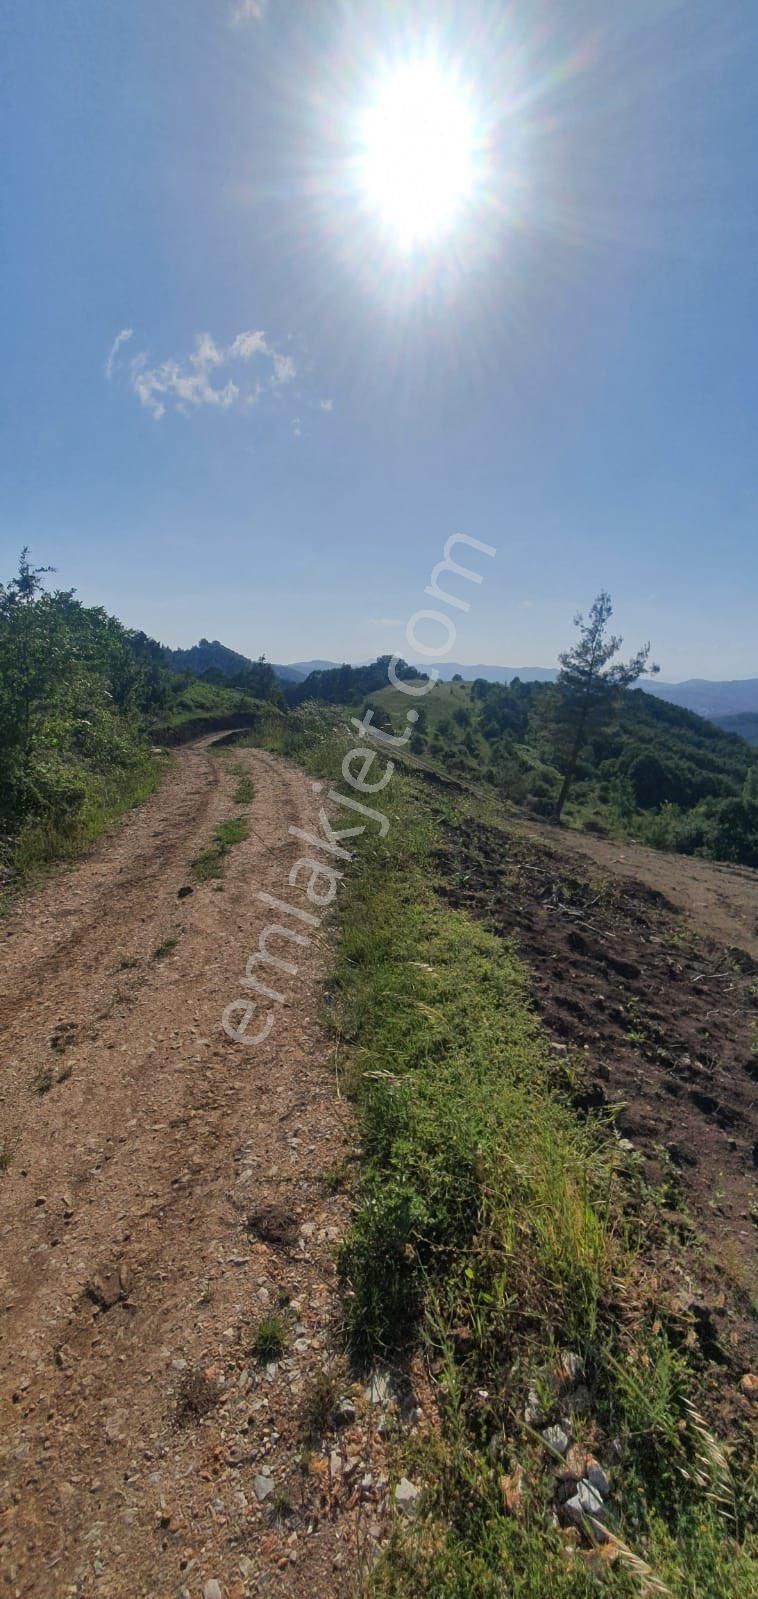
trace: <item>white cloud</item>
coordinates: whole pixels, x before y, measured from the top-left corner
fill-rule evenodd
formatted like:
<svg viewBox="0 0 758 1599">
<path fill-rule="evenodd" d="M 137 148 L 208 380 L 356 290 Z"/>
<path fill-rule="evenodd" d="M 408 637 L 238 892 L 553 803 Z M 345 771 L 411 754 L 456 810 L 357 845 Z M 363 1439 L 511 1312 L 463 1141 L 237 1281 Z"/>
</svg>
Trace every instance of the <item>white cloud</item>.
<svg viewBox="0 0 758 1599">
<path fill-rule="evenodd" d="M 292 430 L 294 438 L 300 438 L 302 435 L 302 425 L 300 417 L 294 417 L 292 425 Z"/>
<path fill-rule="evenodd" d="M 252 332 L 248 331 L 238 334 L 230 347 L 231 356 L 237 356 L 241 359 L 246 360 L 258 353 L 268 353 L 268 347 L 265 335 L 262 331 Z"/>
<path fill-rule="evenodd" d="M 184 361 L 169 359 L 157 365 L 151 365 L 145 352 L 139 353 L 130 363 L 130 384 L 141 403 L 159 421 L 171 405 L 182 414 L 189 414 L 190 409 L 209 405 L 222 410 L 256 405 L 266 391 L 275 391 L 296 378 L 296 367 L 292 358 L 279 352 L 261 331 L 242 331 L 226 346 L 219 346 L 208 332 L 196 336 L 195 347 Z M 254 376 L 249 377 L 239 368 L 255 360 Z M 109 364 L 118 345 L 117 340 Z"/>
<path fill-rule="evenodd" d="M 109 351 L 105 366 L 105 376 L 110 381 L 112 377 L 114 368 L 120 348 L 133 336 L 133 330 L 130 328 L 123 328 L 116 336 Z"/>
<path fill-rule="evenodd" d="M 287 384 L 293 380 L 296 374 L 296 368 L 294 362 L 290 356 L 269 351 L 272 357 L 274 370 L 274 382 L 279 385 Z"/>
<path fill-rule="evenodd" d="M 266 8 L 265 0 L 237 0 L 230 12 L 229 20 L 232 27 L 239 27 L 251 21 L 260 22 L 264 19 Z"/>
<path fill-rule="evenodd" d="M 334 407 L 333 400 L 329 398 L 330 399 L 321 399 L 319 403 L 320 411 L 329 413 L 333 411 Z"/>
</svg>

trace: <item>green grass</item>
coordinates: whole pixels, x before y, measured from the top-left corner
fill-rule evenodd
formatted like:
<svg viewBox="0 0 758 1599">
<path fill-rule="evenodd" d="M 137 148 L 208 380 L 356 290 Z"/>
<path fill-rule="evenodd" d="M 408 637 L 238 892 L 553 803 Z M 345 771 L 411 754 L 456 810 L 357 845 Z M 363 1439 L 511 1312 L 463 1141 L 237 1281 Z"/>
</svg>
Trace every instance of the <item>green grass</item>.
<svg viewBox="0 0 758 1599">
<path fill-rule="evenodd" d="M 261 708 L 261 702 L 239 690 L 221 685 L 216 685 L 193 679 L 181 688 L 174 699 L 169 712 L 162 720 L 161 729 L 174 729 L 202 717 L 225 716 L 239 712 L 250 712 Z"/>
<path fill-rule="evenodd" d="M 202 882 L 221 877 L 225 868 L 226 859 L 232 847 L 246 839 L 249 833 L 249 825 L 246 817 L 236 817 L 222 822 L 215 831 L 210 845 L 191 862 L 191 870 L 196 881 Z"/>
<path fill-rule="evenodd" d="M 246 817 L 239 817 L 226 820 L 220 824 L 213 837 L 219 842 L 222 849 L 228 850 L 233 846 L 245 840 L 249 834 L 249 825 Z"/>
<path fill-rule="evenodd" d="M 234 803 L 242 805 L 252 802 L 255 793 L 255 789 L 253 781 L 247 774 L 240 775 L 240 777 L 235 789 L 233 797 Z"/>
<path fill-rule="evenodd" d="M 459 708 L 472 709 L 473 705 L 470 692 L 470 683 L 443 682 L 439 681 L 427 695 L 417 701 L 410 699 L 407 693 L 389 686 L 369 695 L 370 701 L 380 707 L 392 720 L 398 733 L 406 727 L 406 714 L 409 708 L 419 709 L 423 706 L 429 731 L 433 732 L 441 723 L 451 718 L 454 711 Z"/>
<path fill-rule="evenodd" d="M 286 1346 L 287 1329 L 283 1321 L 279 1316 L 266 1316 L 257 1324 L 251 1343 L 251 1354 L 258 1365 L 267 1365 L 280 1359 Z"/>
<path fill-rule="evenodd" d="M 173 951 L 179 943 L 179 939 L 177 935 L 170 935 L 161 942 L 153 952 L 152 959 L 155 961 L 161 961 Z"/>
<path fill-rule="evenodd" d="M 429 885 L 432 830 L 411 790 L 404 784 L 406 804 L 400 822 L 400 870 L 389 870 L 385 855 L 365 863 L 358 890 L 345 911 L 334 987 L 341 1032 L 355 1041 L 352 1070 L 363 1135 L 364 1171 L 356 1220 L 342 1263 L 351 1287 L 349 1318 L 352 1341 L 370 1355 L 407 1344 L 432 1299 L 452 1324 L 487 1305 L 488 1337 L 506 1337 L 513 1318 L 560 1326 L 563 1339 L 584 1347 L 596 1334 L 600 1294 L 614 1253 L 612 1218 L 616 1180 L 609 1142 L 593 1127 L 580 1125 L 552 1091 L 553 1062 L 530 1007 L 526 974 L 509 949 L 462 913 L 443 909 Z"/>
<path fill-rule="evenodd" d="M 157 787 L 166 769 L 166 758 L 144 755 L 129 766 L 106 776 L 91 773 L 89 790 L 82 810 L 70 825 L 38 820 L 28 822 L 21 830 L 16 840 L 13 855 L 13 887 L 22 887 L 43 877 L 48 869 L 61 862 L 73 861 L 86 851 L 109 826 L 126 812 L 144 802 Z"/>
</svg>

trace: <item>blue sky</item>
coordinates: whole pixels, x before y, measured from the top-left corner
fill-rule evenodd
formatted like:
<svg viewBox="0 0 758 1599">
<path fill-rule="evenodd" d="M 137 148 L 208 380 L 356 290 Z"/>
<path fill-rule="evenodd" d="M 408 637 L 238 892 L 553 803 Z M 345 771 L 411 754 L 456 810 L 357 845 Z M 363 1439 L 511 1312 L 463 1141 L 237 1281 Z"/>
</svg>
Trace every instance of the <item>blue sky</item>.
<svg viewBox="0 0 758 1599">
<path fill-rule="evenodd" d="M 19 0 L 5 7 L 0 110 L 3 148 L 0 274 L 4 328 L 0 535 L 5 579 L 23 542 L 82 596 L 176 646 L 206 635 L 279 661 L 318 655 L 359 659 L 404 646 L 402 622 L 421 605 L 430 570 L 451 533 L 465 532 L 499 550 L 458 629 L 458 659 L 550 665 L 597 589 L 608 586 L 629 648 L 650 637 L 664 677 L 757 675 L 758 349 L 758 11 L 753 0 L 562 0 L 415 4 L 291 0 Z M 479 184 L 454 230 L 409 253 L 395 246 L 355 186 L 355 120 L 389 66 L 429 51 L 465 85 L 481 136 Z"/>
</svg>

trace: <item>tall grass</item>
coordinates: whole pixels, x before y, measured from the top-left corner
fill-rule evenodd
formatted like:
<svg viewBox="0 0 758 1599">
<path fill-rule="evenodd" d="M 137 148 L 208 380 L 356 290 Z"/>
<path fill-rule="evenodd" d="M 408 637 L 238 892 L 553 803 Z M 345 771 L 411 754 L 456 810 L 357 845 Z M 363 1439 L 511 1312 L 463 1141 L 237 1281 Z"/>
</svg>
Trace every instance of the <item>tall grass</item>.
<svg viewBox="0 0 758 1599">
<path fill-rule="evenodd" d="M 146 754 L 128 766 L 106 775 L 92 775 L 85 804 L 70 823 L 39 819 L 27 822 L 21 829 L 15 841 L 12 863 L 13 884 L 20 886 L 35 878 L 57 862 L 76 859 L 116 820 L 127 811 L 143 803 L 156 788 L 166 768 L 167 756 L 157 757 Z"/>
</svg>

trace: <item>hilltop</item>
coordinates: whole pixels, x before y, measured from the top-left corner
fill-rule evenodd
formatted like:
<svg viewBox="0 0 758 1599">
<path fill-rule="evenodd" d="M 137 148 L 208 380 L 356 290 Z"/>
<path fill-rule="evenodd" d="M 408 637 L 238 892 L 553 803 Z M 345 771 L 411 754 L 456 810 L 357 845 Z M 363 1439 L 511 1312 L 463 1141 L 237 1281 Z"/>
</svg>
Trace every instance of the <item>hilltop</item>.
<svg viewBox="0 0 758 1599">
<path fill-rule="evenodd" d="M 214 672 L 225 678 L 234 680 L 257 666 L 263 658 L 255 660 L 227 647 L 217 640 L 210 641 L 203 638 L 195 645 L 186 649 L 173 649 L 163 645 L 163 656 L 169 666 L 176 672 L 188 672 L 198 677 Z M 306 674 L 293 667 L 272 664 L 273 673 L 283 682 L 295 682 Z"/>
</svg>

